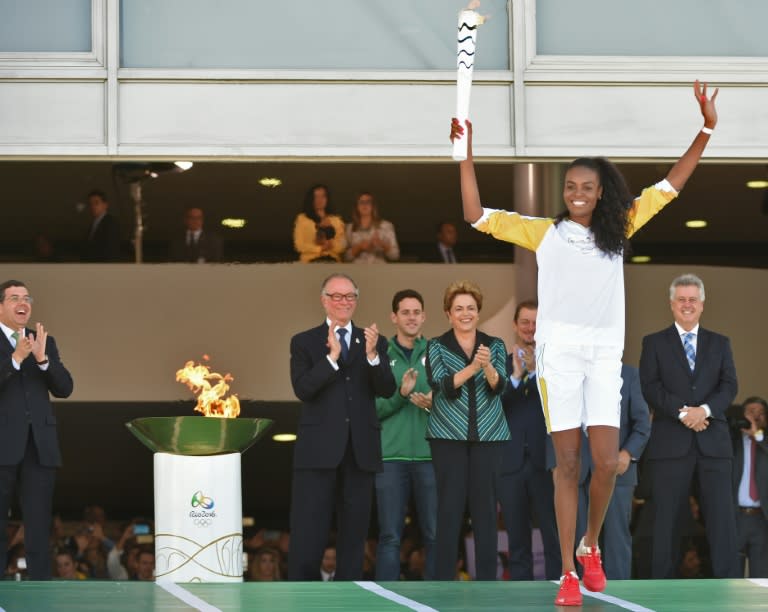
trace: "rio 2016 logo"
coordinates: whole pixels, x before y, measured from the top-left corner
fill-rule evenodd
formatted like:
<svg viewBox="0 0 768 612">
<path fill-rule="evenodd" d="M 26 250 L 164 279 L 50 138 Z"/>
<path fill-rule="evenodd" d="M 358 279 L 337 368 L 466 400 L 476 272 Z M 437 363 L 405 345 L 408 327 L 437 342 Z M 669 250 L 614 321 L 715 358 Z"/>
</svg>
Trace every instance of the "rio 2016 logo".
<svg viewBox="0 0 768 612">
<path fill-rule="evenodd" d="M 199 507 L 204 510 L 212 510 L 215 504 L 213 499 L 204 495 L 201 490 L 199 490 L 193 494 L 191 501 L 191 506 L 194 508 Z"/>
</svg>

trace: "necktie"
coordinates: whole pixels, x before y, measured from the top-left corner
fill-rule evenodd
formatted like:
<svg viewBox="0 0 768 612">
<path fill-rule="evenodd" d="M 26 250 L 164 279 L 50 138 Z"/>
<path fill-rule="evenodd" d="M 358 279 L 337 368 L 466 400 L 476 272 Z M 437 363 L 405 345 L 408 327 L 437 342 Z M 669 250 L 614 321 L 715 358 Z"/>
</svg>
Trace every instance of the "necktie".
<svg viewBox="0 0 768 612">
<path fill-rule="evenodd" d="M 19 333 L 18 332 L 13 332 L 11 335 L 12 340 L 13 338 L 13 343 L 14 349 L 17 345 L 19 337 Z"/>
<path fill-rule="evenodd" d="M 750 467 L 749 494 L 753 501 L 759 501 L 759 496 L 755 473 L 756 454 L 757 444 L 755 439 L 751 438 L 751 443 L 750 454 L 751 458 Z"/>
<path fill-rule="evenodd" d="M 339 338 L 341 349 L 341 356 L 344 361 L 348 360 L 349 353 L 349 349 L 346 340 L 346 335 L 348 330 L 345 328 L 339 328 L 337 331 Z"/>
<path fill-rule="evenodd" d="M 446 253 L 447 263 L 456 263 L 456 261 L 452 248 L 448 248 L 447 250 L 446 248 Z"/>
<path fill-rule="evenodd" d="M 688 332 L 683 335 L 683 343 L 684 349 L 688 362 L 691 371 L 693 371 L 695 366 L 696 351 L 692 343 L 695 336 L 695 334 L 691 332 Z"/>
</svg>

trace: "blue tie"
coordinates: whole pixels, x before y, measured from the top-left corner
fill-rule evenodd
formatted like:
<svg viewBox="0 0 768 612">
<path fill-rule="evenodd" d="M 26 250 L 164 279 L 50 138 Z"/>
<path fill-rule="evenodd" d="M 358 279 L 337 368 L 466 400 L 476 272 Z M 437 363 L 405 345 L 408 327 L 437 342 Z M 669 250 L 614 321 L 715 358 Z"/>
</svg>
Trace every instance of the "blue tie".
<svg viewBox="0 0 768 612">
<path fill-rule="evenodd" d="M 346 328 L 339 328 L 337 331 L 339 337 L 341 349 L 341 356 L 345 363 L 348 359 L 349 353 L 349 348 L 346 341 L 346 335 L 348 331 Z"/>
<path fill-rule="evenodd" d="M 691 332 L 688 332 L 683 335 L 683 343 L 684 349 L 688 362 L 691 371 L 693 371 L 695 367 L 696 351 L 694 347 L 692 342 L 695 337 L 695 334 Z"/>
</svg>

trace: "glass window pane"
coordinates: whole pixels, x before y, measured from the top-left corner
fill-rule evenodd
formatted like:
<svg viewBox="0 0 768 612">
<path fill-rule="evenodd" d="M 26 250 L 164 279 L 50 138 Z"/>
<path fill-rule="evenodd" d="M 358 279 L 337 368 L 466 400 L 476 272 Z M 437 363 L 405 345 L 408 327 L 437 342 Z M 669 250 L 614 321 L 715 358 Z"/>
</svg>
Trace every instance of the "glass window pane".
<svg viewBox="0 0 768 612">
<path fill-rule="evenodd" d="M 536 0 L 537 54 L 544 55 L 691 56 L 738 56 L 761 57 L 768 56 L 768 38 L 765 25 L 768 20 L 768 3 L 763 0 L 645 0 L 639 3 L 623 0 Z"/>
<path fill-rule="evenodd" d="M 429 70 L 455 68 L 457 16 L 468 0 L 284 0 L 273 2 L 246 0 L 162 0 L 121 0 L 121 67 L 296 69 L 340 69 Z M 479 13 L 491 16 L 478 32 L 477 69 L 505 70 L 509 66 L 507 0 L 483 0 Z"/>
<path fill-rule="evenodd" d="M 0 52 L 91 52 L 91 0 L 0 0 Z"/>
</svg>

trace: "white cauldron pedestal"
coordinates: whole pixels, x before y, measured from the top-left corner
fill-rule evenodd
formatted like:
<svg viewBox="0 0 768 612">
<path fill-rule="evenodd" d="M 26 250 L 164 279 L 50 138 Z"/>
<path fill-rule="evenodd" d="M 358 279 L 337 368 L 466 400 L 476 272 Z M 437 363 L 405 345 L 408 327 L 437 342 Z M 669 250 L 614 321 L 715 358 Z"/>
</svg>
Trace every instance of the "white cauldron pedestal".
<svg viewBox="0 0 768 612">
<path fill-rule="evenodd" d="M 266 419 L 232 419 L 196 416 L 182 417 L 152 417 L 132 420 L 127 426 L 154 453 L 155 556 L 156 580 L 175 582 L 243 582 L 241 454 L 260 438 L 273 422 Z"/>
</svg>

